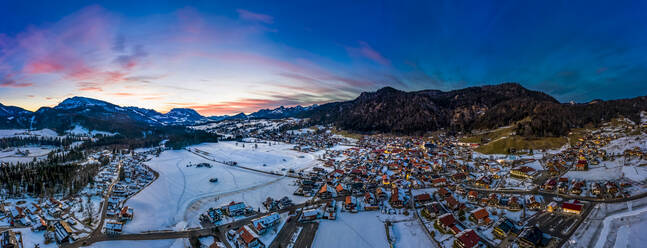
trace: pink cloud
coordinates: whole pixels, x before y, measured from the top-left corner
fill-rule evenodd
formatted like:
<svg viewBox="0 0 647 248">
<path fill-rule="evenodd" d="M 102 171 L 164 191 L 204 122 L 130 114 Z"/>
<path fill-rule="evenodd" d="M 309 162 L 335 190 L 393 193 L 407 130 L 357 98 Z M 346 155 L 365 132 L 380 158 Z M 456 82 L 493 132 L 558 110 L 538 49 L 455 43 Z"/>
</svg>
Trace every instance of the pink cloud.
<svg viewBox="0 0 647 248">
<path fill-rule="evenodd" d="M 271 16 L 264 14 L 257 13 L 253 12 L 243 9 L 237 9 L 238 15 L 239 13 L 239 18 L 249 21 L 261 22 L 270 24 L 273 23 L 274 18 Z"/>
<path fill-rule="evenodd" d="M 391 62 L 387 59 L 380 53 L 372 48 L 367 42 L 361 41 L 359 43 L 359 47 L 348 47 L 347 49 L 348 53 L 352 56 L 360 57 L 364 57 L 369 59 L 375 62 L 385 66 L 390 66 Z"/>
<path fill-rule="evenodd" d="M 29 87 L 33 85 L 32 83 L 19 83 L 11 79 L 6 79 L 0 82 L 0 87 L 15 88 L 20 88 Z"/>
</svg>

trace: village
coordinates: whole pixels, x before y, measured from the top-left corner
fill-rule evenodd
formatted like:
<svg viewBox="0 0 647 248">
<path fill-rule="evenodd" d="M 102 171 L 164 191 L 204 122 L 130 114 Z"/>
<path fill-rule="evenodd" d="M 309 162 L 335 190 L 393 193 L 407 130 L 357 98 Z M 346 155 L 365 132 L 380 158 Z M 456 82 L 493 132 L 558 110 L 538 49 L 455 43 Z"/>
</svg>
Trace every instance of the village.
<svg viewBox="0 0 647 248">
<path fill-rule="evenodd" d="M 475 144 L 463 142 L 456 137 L 440 133 L 423 137 L 380 135 L 364 135 L 358 138 L 344 137 L 328 126 L 284 130 L 270 121 L 247 131 L 248 125 L 227 125 L 240 139 L 223 136 L 223 141 L 212 144 L 202 144 L 175 151 L 163 148 L 105 150 L 88 156 L 88 163 L 100 164 L 99 171 L 90 184 L 78 193 L 68 197 L 46 197 L 3 198 L 0 202 L 0 237 L 3 247 L 107 247 L 125 242 L 144 242 L 148 240 L 181 240 L 167 245 L 176 247 L 326 247 L 337 237 L 338 247 L 561 247 L 573 245 L 572 236 L 599 203 L 623 203 L 646 196 L 644 167 L 647 163 L 646 134 L 626 135 L 616 131 L 590 131 L 558 150 L 519 151 L 509 154 L 482 154 L 474 151 Z M 596 176 L 614 170 L 618 176 Z M 163 191 L 168 191 L 164 197 L 157 196 Z M 345 234 L 340 229 L 355 233 Z"/>
</svg>

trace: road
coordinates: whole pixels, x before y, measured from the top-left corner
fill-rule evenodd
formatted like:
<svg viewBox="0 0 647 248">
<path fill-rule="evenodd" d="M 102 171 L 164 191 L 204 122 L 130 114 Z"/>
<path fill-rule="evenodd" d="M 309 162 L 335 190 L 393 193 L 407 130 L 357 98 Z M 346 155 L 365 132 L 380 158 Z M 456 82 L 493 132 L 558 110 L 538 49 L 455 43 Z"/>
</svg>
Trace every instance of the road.
<svg viewBox="0 0 647 248">
<path fill-rule="evenodd" d="M 466 187 L 466 190 L 473 190 L 478 192 L 487 193 L 513 194 L 526 195 L 539 195 L 553 197 L 559 197 L 565 199 L 570 199 L 600 203 L 618 203 L 630 201 L 642 198 L 647 197 L 647 192 L 645 192 L 627 197 L 621 198 L 614 198 L 610 199 L 602 198 L 597 198 L 582 196 L 566 194 L 543 191 L 539 191 L 538 186 L 531 190 L 516 190 L 488 189 L 478 188 Z"/>
</svg>

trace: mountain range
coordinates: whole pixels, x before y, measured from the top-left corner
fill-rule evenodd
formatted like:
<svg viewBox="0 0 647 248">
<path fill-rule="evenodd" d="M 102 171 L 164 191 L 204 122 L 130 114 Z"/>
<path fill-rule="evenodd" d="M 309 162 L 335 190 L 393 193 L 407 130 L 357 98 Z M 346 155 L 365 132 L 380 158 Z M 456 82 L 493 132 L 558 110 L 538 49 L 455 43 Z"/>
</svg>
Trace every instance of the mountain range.
<svg viewBox="0 0 647 248">
<path fill-rule="evenodd" d="M 231 116 L 202 116 L 193 109 L 175 108 L 164 114 L 154 110 L 135 107 L 123 107 L 104 101 L 82 97 L 68 98 L 53 108 L 43 107 L 35 112 L 28 111 L 18 107 L 0 105 L 0 128 L 50 128 L 60 132 L 78 124 L 91 129 L 137 135 L 151 127 L 184 126 L 231 119 L 276 119 L 292 117 L 307 118 L 314 124 L 333 124 L 343 129 L 361 132 L 386 132 L 404 134 L 419 133 L 443 129 L 453 132 L 495 128 L 514 124 L 517 134 L 528 136 L 558 136 L 567 134 L 570 129 L 587 125 L 597 125 L 618 116 L 622 116 L 639 122 L 641 111 L 647 110 L 647 97 L 607 101 L 597 100 L 587 103 L 561 103 L 552 97 L 542 92 L 529 90 L 516 83 L 505 83 L 449 91 L 431 90 L 407 92 L 388 87 L 372 92 L 361 93 L 356 99 L 342 102 L 334 102 L 321 105 L 286 107 L 282 106 L 274 109 L 262 109 L 248 115 L 242 113 Z"/>
</svg>

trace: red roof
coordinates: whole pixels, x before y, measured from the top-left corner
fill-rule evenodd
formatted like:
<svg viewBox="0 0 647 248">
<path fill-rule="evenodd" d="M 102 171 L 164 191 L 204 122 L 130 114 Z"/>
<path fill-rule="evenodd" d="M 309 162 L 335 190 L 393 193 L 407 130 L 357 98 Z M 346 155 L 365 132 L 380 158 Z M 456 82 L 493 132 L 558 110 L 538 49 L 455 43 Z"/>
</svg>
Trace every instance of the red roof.
<svg viewBox="0 0 647 248">
<path fill-rule="evenodd" d="M 584 206 L 580 204 L 568 203 L 563 203 L 562 206 L 563 209 L 575 210 L 576 211 L 581 211 L 583 207 Z"/>
<path fill-rule="evenodd" d="M 456 235 L 456 238 L 462 243 L 464 248 L 469 248 L 473 247 L 477 245 L 480 239 L 473 229 L 468 229 Z"/>
<path fill-rule="evenodd" d="M 439 217 L 439 221 L 444 225 L 446 226 L 450 226 L 454 225 L 455 221 L 455 219 L 453 215 L 451 214 L 446 214 Z"/>
<path fill-rule="evenodd" d="M 255 238 L 255 237 L 245 225 L 242 229 L 241 227 L 240 236 L 242 239 L 246 244 L 250 244 Z"/>
<path fill-rule="evenodd" d="M 431 200 L 431 196 L 427 193 L 422 193 L 424 194 L 420 194 L 415 196 L 414 195 L 415 201 L 427 201 Z"/>
</svg>

